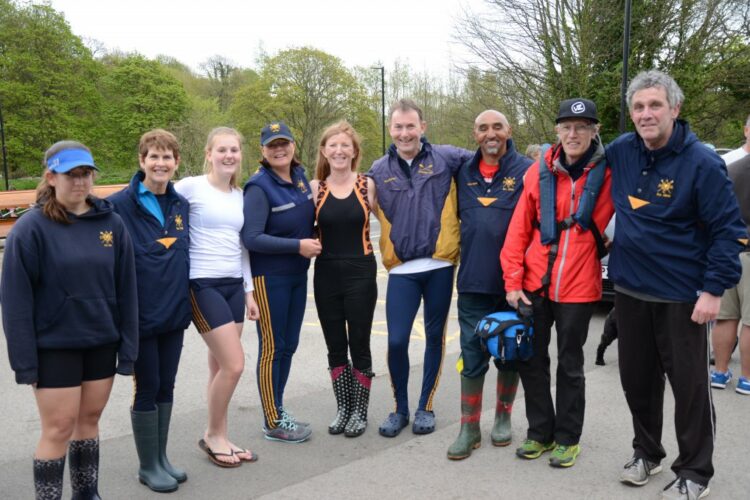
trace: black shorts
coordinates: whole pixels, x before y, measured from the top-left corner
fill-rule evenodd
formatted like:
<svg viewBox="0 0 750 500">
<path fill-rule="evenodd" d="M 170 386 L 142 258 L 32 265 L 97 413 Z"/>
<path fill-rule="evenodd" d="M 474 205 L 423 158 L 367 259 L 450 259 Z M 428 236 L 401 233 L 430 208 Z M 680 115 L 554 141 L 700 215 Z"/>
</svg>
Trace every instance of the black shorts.
<svg viewBox="0 0 750 500">
<path fill-rule="evenodd" d="M 242 278 L 204 278 L 190 280 L 190 293 L 193 321 L 200 334 L 206 333 L 218 327 L 231 322 L 244 323 L 245 296 Z"/>
<path fill-rule="evenodd" d="M 38 375 L 37 388 L 64 388 L 81 386 L 82 382 L 109 378 L 115 376 L 116 366 L 116 359 L 119 342 L 86 349 L 38 349 Z"/>
</svg>

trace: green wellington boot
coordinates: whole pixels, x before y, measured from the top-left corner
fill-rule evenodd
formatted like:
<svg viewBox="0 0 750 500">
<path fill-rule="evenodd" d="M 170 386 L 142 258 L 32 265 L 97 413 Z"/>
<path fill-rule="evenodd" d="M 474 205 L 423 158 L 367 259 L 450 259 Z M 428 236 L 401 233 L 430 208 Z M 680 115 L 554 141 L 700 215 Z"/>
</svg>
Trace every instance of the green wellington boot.
<svg viewBox="0 0 750 500">
<path fill-rule="evenodd" d="M 166 472 L 174 478 L 179 483 L 187 481 L 187 474 L 181 469 L 173 466 L 168 459 L 166 451 L 173 403 L 168 403 L 157 403 L 158 418 L 159 448 L 159 459 L 160 463 Z"/>
<path fill-rule="evenodd" d="M 139 461 L 138 480 L 155 492 L 170 492 L 178 489 L 178 482 L 162 466 L 159 459 L 159 449 L 158 416 L 157 411 L 139 412 L 131 410 L 131 419 L 134 438 Z"/>
<path fill-rule="evenodd" d="M 517 371 L 498 371 L 497 382 L 497 401 L 495 418 L 493 427 L 491 433 L 491 441 L 494 446 L 508 446 L 511 442 L 511 413 L 518 386 L 519 376 Z"/>
<path fill-rule="evenodd" d="M 470 456 L 473 450 L 480 447 L 481 441 L 480 421 L 482 404 L 482 391 L 484 380 L 484 376 L 476 378 L 468 378 L 461 376 L 461 426 L 459 435 L 452 445 L 448 448 L 447 457 L 452 460 L 459 460 L 464 459 Z"/>
</svg>

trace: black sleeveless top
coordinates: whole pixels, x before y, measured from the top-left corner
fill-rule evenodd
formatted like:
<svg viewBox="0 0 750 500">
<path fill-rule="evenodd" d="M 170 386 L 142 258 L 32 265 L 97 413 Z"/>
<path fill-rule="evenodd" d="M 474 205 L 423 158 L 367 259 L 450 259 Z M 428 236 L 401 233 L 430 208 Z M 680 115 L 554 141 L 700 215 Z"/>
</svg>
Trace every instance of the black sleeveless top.
<svg viewBox="0 0 750 500">
<path fill-rule="evenodd" d="M 369 224 L 370 207 L 367 195 L 367 180 L 365 176 L 358 174 L 354 188 L 348 197 L 344 199 L 339 199 L 332 195 L 325 181 L 320 181 L 316 203 L 316 217 L 322 249 L 321 258 L 346 258 L 366 256 L 374 254 L 370 239 Z"/>
</svg>

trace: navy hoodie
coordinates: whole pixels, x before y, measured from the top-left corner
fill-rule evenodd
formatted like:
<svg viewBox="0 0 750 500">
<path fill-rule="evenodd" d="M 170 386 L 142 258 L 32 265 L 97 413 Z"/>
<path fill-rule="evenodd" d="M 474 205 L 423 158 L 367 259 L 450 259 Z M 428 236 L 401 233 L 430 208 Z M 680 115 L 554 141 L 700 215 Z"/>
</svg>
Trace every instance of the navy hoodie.
<svg viewBox="0 0 750 500">
<path fill-rule="evenodd" d="M 131 375 L 138 350 L 138 314 L 135 268 L 132 242 L 123 223 L 108 200 L 88 198 L 93 205 L 89 211 L 78 216 L 69 214 L 73 224 L 61 224 L 46 217 L 37 206 L 17 220 L 7 239 L 0 286 L 3 326 L 8 345 L 8 356 L 18 384 L 32 384 L 38 381 L 37 349 L 74 349 L 91 348 L 119 342 L 117 373 Z"/>
<path fill-rule="evenodd" d="M 609 260 L 609 277 L 618 287 L 661 299 L 691 303 L 695 302 L 703 290 L 718 297 L 738 282 L 741 274 L 739 254 L 745 246 L 747 235 L 724 163 L 717 154 L 698 141 L 685 121 L 675 120 L 673 132 L 667 144 L 658 150 L 648 150 L 640 136 L 635 133 L 623 134 L 605 149 L 612 171 L 612 195 L 617 215 L 615 233 Z"/>
<path fill-rule="evenodd" d="M 128 187 L 108 198 L 114 205 L 114 210 L 120 215 L 133 241 L 137 278 L 140 338 L 144 338 L 177 330 L 184 330 L 189 326 L 191 315 L 189 295 L 189 202 L 176 192 L 171 182 L 167 185 L 165 221 L 164 225 L 143 205 L 138 195 L 139 187 L 146 175 L 140 170 L 133 177 Z"/>
</svg>

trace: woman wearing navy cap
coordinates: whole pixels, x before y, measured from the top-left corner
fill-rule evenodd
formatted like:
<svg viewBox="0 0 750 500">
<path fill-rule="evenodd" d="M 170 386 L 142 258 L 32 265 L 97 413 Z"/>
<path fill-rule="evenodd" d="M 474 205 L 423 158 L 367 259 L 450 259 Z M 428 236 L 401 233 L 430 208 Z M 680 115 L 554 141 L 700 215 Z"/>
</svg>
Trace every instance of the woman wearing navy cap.
<svg viewBox="0 0 750 500">
<path fill-rule="evenodd" d="M 243 243 L 249 250 L 256 299 L 260 310 L 258 325 L 259 346 L 257 378 L 265 422 L 264 431 L 266 439 L 296 443 L 306 441 L 312 433 L 309 425 L 296 421 L 283 405 L 284 390 L 290 372 L 292 359 L 297 347 L 307 299 L 307 273 L 311 258 L 320 254 L 321 244 L 313 238 L 314 208 L 310 187 L 304 173 L 304 169 L 296 159 L 294 137 L 284 122 L 272 122 L 261 130 L 262 161 L 257 173 L 250 178 L 244 189 L 245 225 L 242 232 Z"/>
<path fill-rule="evenodd" d="M 109 397 L 115 373 L 132 375 L 138 347 L 138 311 L 133 246 L 120 217 L 114 213 L 111 202 L 90 196 L 96 167 L 89 149 L 79 142 L 62 141 L 53 145 L 44 155 L 46 170 L 37 190 L 37 205 L 17 221 L 7 238 L 0 288 L 4 327 L 10 361 L 17 383 L 33 385 L 43 431 L 34 456 L 34 479 L 37 499 L 61 499 L 65 458 L 68 451 L 73 498 L 98 499 L 99 432 L 98 421 Z"/>
</svg>

